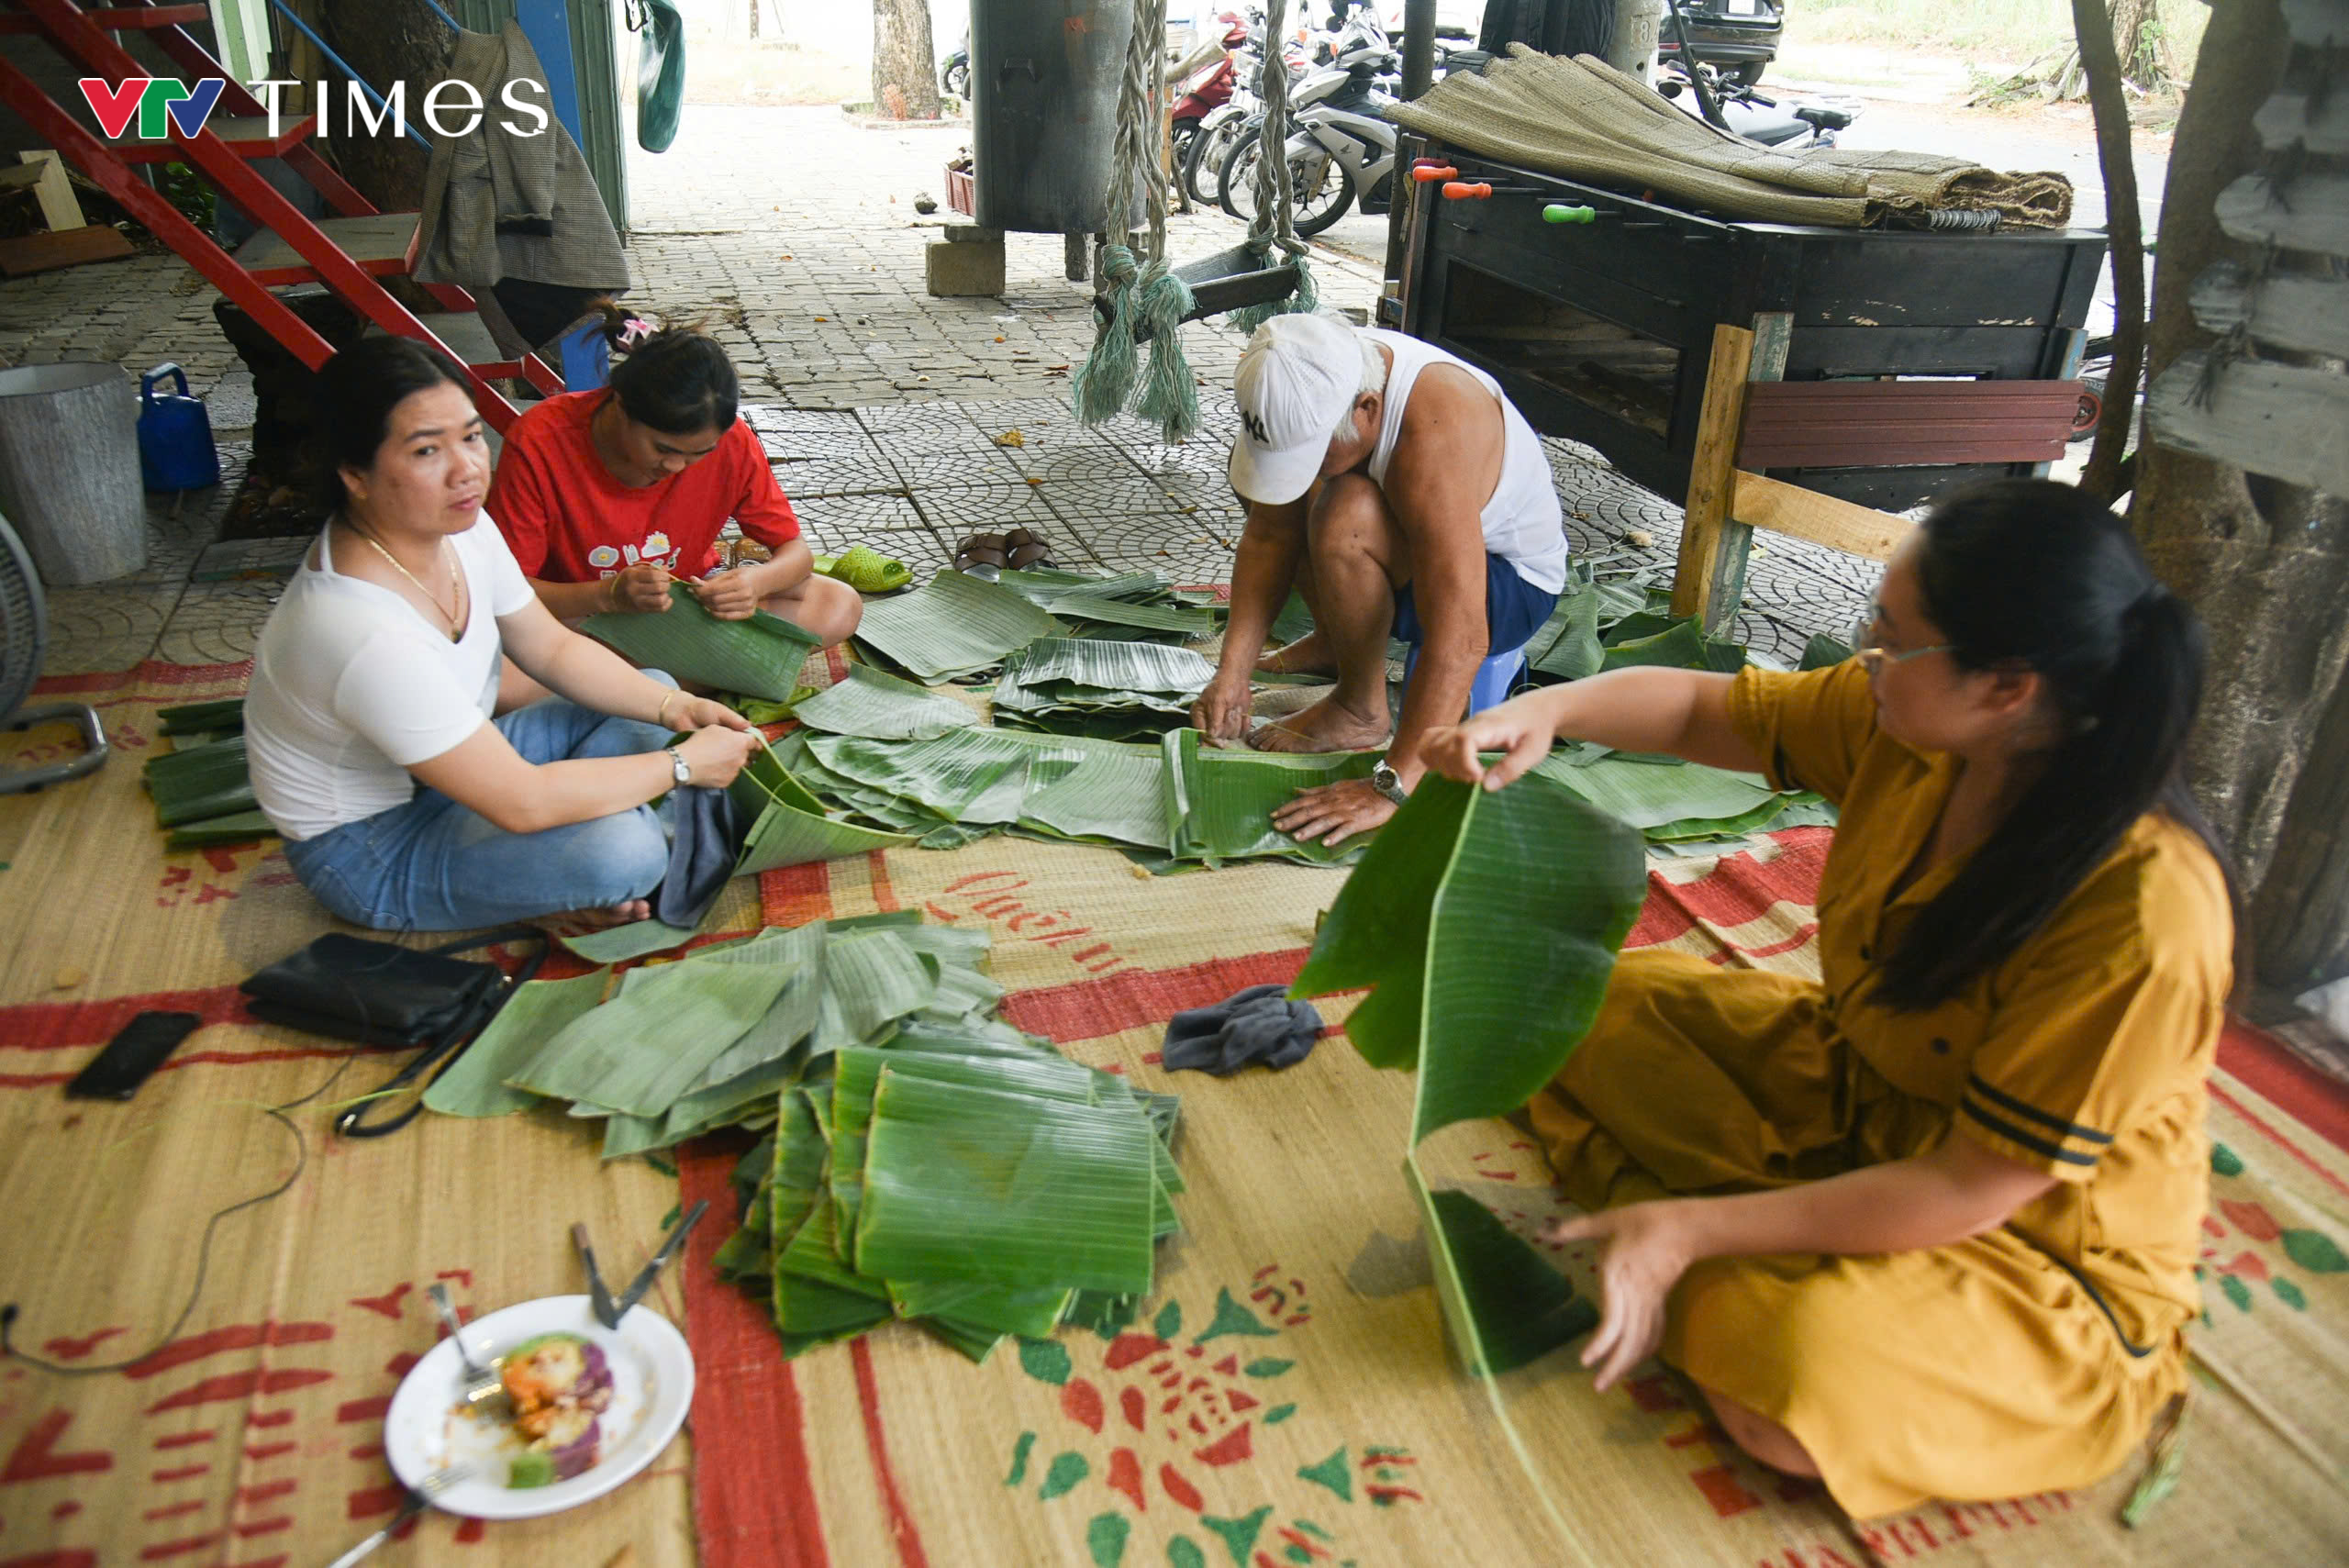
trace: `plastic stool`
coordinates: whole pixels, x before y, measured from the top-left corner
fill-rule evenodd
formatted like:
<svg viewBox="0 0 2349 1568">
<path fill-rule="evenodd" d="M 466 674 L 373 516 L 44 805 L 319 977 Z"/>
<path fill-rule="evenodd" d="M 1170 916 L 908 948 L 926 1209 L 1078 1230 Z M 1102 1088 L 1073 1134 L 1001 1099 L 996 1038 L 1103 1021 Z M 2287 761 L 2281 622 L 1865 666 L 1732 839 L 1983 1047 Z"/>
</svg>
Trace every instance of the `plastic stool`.
<svg viewBox="0 0 2349 1568">
<path fill-rule="evenodd" d="M 574 392 L 600 388 L 607 384 L 611 352 L 603 317 L 597 313 L 568 329 L 555 340 L 565 390 Z"/>
<path fill-rule="evenodd" d="M 1466 713 L 1471 717 L 1505 702 L 1525 669 L 1524 645 L 1490 656 L 1481 662 L 1474 680 Z M 1407 691 L 1415 671 L 1420 650 L 1418 644 L 1410 644 L 1405 661 L 1405 684 Z"/>
</svg>

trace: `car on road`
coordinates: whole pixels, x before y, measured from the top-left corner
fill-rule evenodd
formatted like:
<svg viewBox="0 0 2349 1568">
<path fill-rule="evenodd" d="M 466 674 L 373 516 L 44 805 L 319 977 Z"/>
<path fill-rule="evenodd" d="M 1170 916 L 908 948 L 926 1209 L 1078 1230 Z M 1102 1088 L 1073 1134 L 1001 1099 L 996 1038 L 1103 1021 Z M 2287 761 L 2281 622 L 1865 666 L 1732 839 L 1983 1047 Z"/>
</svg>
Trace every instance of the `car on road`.
<svg viewBox="0 0 2349 1568">
<path fill-rule="evenodd" d="M 1784 0 L 1681 0 L 1680 10 L 1693 56 L 1751 85 L 1758 83 L 1780 46 L 1784 25 Z M 1660 53 L 1667 61 L 1677 56 L 1677 40 L 1668 14 L 1661 29 Z"/>
</svg>

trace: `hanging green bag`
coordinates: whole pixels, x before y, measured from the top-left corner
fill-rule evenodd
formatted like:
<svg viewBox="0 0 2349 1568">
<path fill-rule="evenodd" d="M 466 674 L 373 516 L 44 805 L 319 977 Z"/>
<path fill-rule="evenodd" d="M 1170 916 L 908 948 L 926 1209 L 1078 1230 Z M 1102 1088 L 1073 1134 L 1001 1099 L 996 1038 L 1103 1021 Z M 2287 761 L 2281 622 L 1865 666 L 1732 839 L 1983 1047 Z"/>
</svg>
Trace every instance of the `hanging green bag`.
<svg viewBox="0 0 2349 1568">
<path fill-rule="evenodd" d="M 685 65 L 683 17 L 672 0 L 640 0 L 640 6 L 631 6 L 631 12 L 642 19 L 634 23 L 640 38 L 640 58 L 638 74 L 638 141 L 644 150 L 658 153 L 667 150 L 676 136 L 682 116 Z"/>
</svg>

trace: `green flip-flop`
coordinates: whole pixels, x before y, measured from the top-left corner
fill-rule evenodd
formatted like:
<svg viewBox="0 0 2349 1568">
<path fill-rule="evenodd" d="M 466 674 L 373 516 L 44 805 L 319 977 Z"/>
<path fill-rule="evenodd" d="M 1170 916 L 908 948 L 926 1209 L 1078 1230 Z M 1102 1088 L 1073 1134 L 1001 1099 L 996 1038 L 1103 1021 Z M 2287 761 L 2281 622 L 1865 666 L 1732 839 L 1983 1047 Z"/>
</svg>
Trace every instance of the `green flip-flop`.
<svg viewBox="0 0 2349 1568">
<path fill-rule="evenodd" d="M 907 586 L 912 580 L 911 569 L 904 562 L 885 556 L 869 547 L 859 544 L 838 555 L 818 555 L 813 558 L 813 571 L 841 582 L 863 594 L 885 594 Z"/>
</svg>

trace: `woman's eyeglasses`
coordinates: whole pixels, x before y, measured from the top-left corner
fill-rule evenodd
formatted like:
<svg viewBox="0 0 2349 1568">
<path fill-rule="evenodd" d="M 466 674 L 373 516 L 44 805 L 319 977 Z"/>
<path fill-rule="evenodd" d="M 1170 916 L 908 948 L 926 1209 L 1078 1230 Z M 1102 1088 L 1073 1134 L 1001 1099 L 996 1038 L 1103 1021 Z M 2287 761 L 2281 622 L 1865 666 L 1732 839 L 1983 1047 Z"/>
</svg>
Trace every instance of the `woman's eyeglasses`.
<svg viewBox="0 0 2349 1568">
<path fill-rule="evenodd" d="M 1869 641 L 1856 649 L 1854 656 L 1870 676 L 1876 676 L 1887 667 L 1935 653 L 1954 651 L 1954 645 L 1935 645 L 1911 650 L 1893 651 L 1874 641 Z M 1863 639 L 1870 638 L 1884 624 L 1881 605 L 1871 600 L 1869 617 L 1859 631 Z"/>
</svg>

